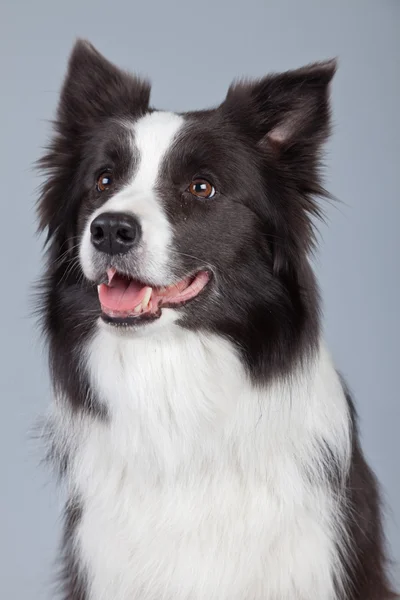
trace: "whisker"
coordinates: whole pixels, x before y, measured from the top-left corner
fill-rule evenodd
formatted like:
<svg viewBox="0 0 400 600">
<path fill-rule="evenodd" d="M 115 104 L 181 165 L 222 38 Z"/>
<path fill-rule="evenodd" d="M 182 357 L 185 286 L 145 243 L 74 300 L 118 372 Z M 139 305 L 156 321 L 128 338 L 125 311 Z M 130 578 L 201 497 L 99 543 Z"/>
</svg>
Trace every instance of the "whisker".
<svg viewBox="0 0 400 600">
<path fill-rule="evenodd" d="M 79 268 L 79 262 L 77 258 L 71 259 L 70 263 L 67 267 L 60 280 L 60 284 L 64 282 L 67 278 L 75 272 L 75 270 Z"/>
<path fill-rule="evenodd" d="M 63 263 L 66 256 L 74 249 L 79 247 L 79 244 L 76 244 L 69 248 L 65 251 L 55 260 L 51 264 L 58 266 Z"/>
<path fill-rule="evenodd" d="M 191 254 L 185 253 L 171 249 L 170 248 L 170 252 L 185 257 L 198 261 L 204 265 L 204 266 L 209 268 L 215 277 L 216 275 L 216 267 L 212 264 L 208 262 L 204 261 L 205 260 L 201 258 Z"/>
<path fill-rule="evenodd" d="M 170 248 L 170 252 L 183 256 L 197 260 L 203 262 L 201 261 L 204 260 L 199 257 L 185 253 L 171 249 Z"/>
</svg>

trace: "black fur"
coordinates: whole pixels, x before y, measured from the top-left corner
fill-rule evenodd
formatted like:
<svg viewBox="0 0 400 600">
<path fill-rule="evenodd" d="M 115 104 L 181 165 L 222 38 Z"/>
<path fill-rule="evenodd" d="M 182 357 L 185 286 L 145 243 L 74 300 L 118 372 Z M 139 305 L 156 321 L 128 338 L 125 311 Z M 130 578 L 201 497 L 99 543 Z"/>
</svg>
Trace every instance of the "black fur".
<svg viewBox="0 0 400 600">
<path fill-rule="evenodd" d="M 86 578 L 81 566 L 76 561 L 73 547 L 74 543 L 74 535 L 81 517 L 81 508 L 79 503 L 76 499 L 72 499 L 65 509 L 64 530 L 61 559 L 62 562 L 60 580 L 62 593 L 65 600 L 88 600 L 88 594 L 86 586 Z"/>
<path fill-rule="evenodd" d="M 327 62 L 252 82 L 242 82 L 231 87 L 223 104 L 214 110 L 184 114 L 187 124 L 164 166 L 160 182 L 166 212 L 176 232 L 176 244 L 180 254 L 175 265 L 177 279 L 192 270 L 210 265 L 219 291 L 218 301 L 212 293 L 212 287 L 186 306 L 181 325 L 192 329 L 209 329 L 236 342 L 254 380 L 262 383 L 291 372 L 295 363 L 308 357 L 317 344 L 320 326 L 318 289 L 307 258 L 314 245 L 312 218 L 321 214 L 315 197 L 325 195 L 319 176 L 321 146 L 329 132 L 329 84 L 335 72 L 335 62 Z M 78 244 L 88 214 L 108 197 L 106 192 L 100 199 L 93 183 L 103 165 L 114 167 L 115 186 L 121 186 L 136 166 L 128 149 L 121 120 L 133 121 L 149 111 L 149 85 L 111 65 L 87 42 L 78 42 L 72 55 L 59 106 L 53 140 L 39 166 L 48 174 L 39 202 L 40 227 L 48 233 L 48 259 L 41 303 L 44 327 L 50 346 L 50 360 L 53 382 L 75 409 L 93 412 L 93 418 L 108 418 L 98 400 L 94 397 L 80 363 L 80 350 L 91 335 L 100 311 L 96 287 L 84 278 L 78 259 Z M 359 449 L 356 421 L 352 407 L 354 438 L 352 466 L 346 486 L 349 503 L 345 519 L 354 561 L 344 564 L 351 590 L 345 600 L 386 600 L 391 598 L 386 578 L 377 484 Z M 79 518 L 79 505 L 73 504 L 67 509 L 64 545 L 64 600 L 86 600 L 82 576 L 72 557 L 71 536 Z M 196 175 L 211 179 L 217 188 L 218 202 L 195 201 L 185 192 L 187 181 Z M 330 465 L 334 485 L 335 465 Z"/>
<path fill-rule="evenodd" d="M 345 507 L 347 532 L 349 539 L 348 544 L 351 550 L 343 559 L 346 566 L 349 590 L 346 600 L 359 600 L 394 599 L 398 597 L 390 588 L 384 569 L 386 562 L 384 536 L 381 518 L 381 499 L 377 479 L 365 459 L 359 440 L 357 416 L 353 401 L 346 383 L 342 380 L 343 385 L 350 410 L 353 428 L 353 441 L 350 471 L 346 482 L 347 502 Z"/>
</svg>

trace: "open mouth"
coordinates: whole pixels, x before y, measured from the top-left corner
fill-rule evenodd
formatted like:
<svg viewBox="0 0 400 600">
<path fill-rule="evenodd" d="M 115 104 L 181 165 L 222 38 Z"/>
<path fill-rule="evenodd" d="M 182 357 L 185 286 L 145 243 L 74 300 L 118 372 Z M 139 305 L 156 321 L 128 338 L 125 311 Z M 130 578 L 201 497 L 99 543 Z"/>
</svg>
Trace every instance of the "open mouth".
<svg viewBox="0 0 400 600">
<path fill-rule="evenodd" d="M 198 296 L 210 280 L 210 274 L 206 271 L 201 271 L 194 275 L 183 279 L 176 283 L 165 287 L 151 287 L 139 281 L 118 273 L 115 268 L 109 268 L 107 272 L 108 282 L 98 285 L 98 292 L 102 313 L 103 320 L 114 324 L 127 325 L 161 317 L 161 308 L 172 308 L 181 306 Z"/>
</svg>

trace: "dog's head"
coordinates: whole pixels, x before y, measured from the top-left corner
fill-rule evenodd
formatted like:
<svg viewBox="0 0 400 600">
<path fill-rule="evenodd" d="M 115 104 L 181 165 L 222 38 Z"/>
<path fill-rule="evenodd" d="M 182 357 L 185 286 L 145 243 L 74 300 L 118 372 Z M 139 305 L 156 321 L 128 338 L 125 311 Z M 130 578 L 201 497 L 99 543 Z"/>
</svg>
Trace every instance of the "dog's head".
<svg viewBox="0 0 400 600">
<path fill-rule="evenodd" d="M 313 196 L 323 193 L 318 176 L 320 146 L 329 132 L 328 87 L 335 70 L 335 62 L 318 63 L 298 70 L 232 85 L 223 103 L 217 109 L 181 114 L 156 111 L 149 106 L 150 85 L 112 65 L 87 42 L 79 41 L 73 51 L 60 99 L 53 141 L 41 165 L 48 173 L 39 205 L 41 228 L 47 229 L 50 246 L 49 272 L 53 287 L 58 287 L 58 301 L 71 319 L 103 320 L 116 331 L 129 328 L 134 335 L 139 326 L 175 322 L 184 327 L 210 329 L 233 339 L 248 353 L 260 349 L 261 337 L 280 354 L 285 352 L 284 345 L 302 337 L 304 328 L 313 331 L 316 293 L 306 258 L 313 243 L 312 217 L 320 212 Z"/>
</svg>

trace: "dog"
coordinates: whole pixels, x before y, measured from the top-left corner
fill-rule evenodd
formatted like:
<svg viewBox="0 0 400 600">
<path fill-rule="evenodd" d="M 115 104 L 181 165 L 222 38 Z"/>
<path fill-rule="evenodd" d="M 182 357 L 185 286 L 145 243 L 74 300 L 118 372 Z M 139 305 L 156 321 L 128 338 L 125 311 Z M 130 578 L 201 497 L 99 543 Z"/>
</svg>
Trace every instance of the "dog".
<svg viewBox="0 0 400 600">
<path fill-rule="evenodd" d="M 47 258 L 39 299 L 55 397 L 46 425 L 50 456 L 64 483 L 68 496 L 61 552 L 61 593 L 64 600 L 384 600 L 394 597 L 388 578 L 378 484 L 360 449 L 354 405 L 346 384 L 338 373 L 322 338 L 318 287 L 309 260 L 315 245 L 315 219 L 322 214 L 321 151 L 330 131 L 330 85 L 337 66 L 333 60 L 262 78 L 234 82 L 220 107 L 180 115 L 151 108 L 149 83 L 111 64 L 89 42 L 78 40 L 71 54 L 49 147 L 38 163 L 45 177 L 38 204 L 40 230 L 47 232 Z"/>
</svg>

